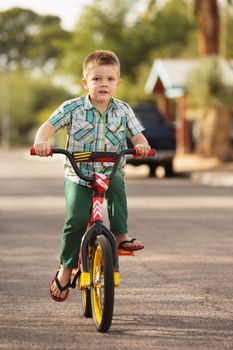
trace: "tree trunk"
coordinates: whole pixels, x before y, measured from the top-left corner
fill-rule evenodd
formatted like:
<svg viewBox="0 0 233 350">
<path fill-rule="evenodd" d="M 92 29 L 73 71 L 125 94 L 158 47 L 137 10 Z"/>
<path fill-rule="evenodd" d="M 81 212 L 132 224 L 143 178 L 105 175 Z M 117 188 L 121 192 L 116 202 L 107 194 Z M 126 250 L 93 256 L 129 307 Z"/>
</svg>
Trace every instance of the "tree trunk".
<svg viewBox="0 0 233 350">
<path fill-rule="evenodd" d="M 200 154 L 206 157 L 216 157 L 223 161 L 229 159 L 231 150 L 230 135 L 230 111 L 226 108 L 210 108 L 205 111 L 199 123 L 199 133 L 196 150 Z"/>
<path fill-rule="evenodd" d="M 218 7 L 217 0 L 199 0 L 198 11 L 199 33 L 199 52 L 201 57 L 209 55 L 218 55 L 220 50 L 220 46 L 219 42 L 220 36 L 220 20 L 219 11 Z"/>
</svg>

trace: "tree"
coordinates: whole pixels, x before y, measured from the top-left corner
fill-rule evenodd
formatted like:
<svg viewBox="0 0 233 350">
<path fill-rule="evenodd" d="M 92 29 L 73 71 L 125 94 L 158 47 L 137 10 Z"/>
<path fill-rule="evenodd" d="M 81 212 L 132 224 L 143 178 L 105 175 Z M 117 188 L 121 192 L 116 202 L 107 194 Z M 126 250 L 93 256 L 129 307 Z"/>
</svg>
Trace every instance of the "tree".
<svg viewBox="0 0 233 350">
<path fill-rule="evenodd" d="M 224 34 L 225 32 L 226 41 L 223 46 L 224 48 L 224 52 L 226 56 L 227 59 L 232 59 L 233 57 L 233 17 L 232 12 L 226 11 L 225 10 L 224 17 L 224 21 L 225 29 Z"/>
<path fill-rule="evenodd" d="M 49 78 L 45 76 L 34 79 L 28 72 L 16 71 L 12 71 L 8 73 L 8 97 L 9 103 L 8 105 L 10 117 L 10 138 L 9 140 L 11 145 L 25 145 L 32 141 L 30 132 L 39 122 L 45 121 L 57 106 L 65 100 L 73 97 L 65 90 L 60 87 L 54 86 Z M 1 111 L 5 101 L 0 97 L 0 109 Z M 2 137 L 2 131 L 1 129 L 2 125 L 0 125 L 0 134 Z M 0 74 L 0 83 L 2 78 L 2 74 Z M 44 120 L 40 119 L 43 114 Z"/>
<path fill-rule="evenodd" d="M 42 16 L 28 9 L 14 8 L 4 12 L 0 12 L 0 25 L 1 29 L 0 34 L 0 91 L 1 97 L 0 101 L 1 107 L 0 111 L 1 124 L 0 128 L 2 145 L 9 147 L 10 141 L 16 140 L 22 142 L 27 140 L 26 134 L 35 122 L 34 118 L 33 101 L 33 90 L 31 84 L 32 79 L 24 74 L 23 71 L 36 68 L 40 73 L 44 70 L 48 73 L 54 72 L 66 45 L 71 34 L 61 28 L 61 21 L 59 17 L 53 16 Z M 45 99 L 48 100 L 48 94 Z"/>
<path fill-rule="evenodd" d="M 199 52 L 200 56 L 212 55 L 216 55 L 220 54 L 221 43 L 220 40 L 221 39 L 222 23 L 220 13 L 220 1 L 216 0 L 194 0 L 195 13 L 198 21 L 199 33 Z M 226 0 L 225 3 L 232 4 L 232 0 Z M 227 39 L 224 36 L 223 40 Z M 221 5 L 225 7 L 225 4 Z"/>
<path fill-rule="evenodd" d="M 193 83 L 191 83 L 191 97 L 199 96 L 199 106 L 202 106 L 202 112 L 198 122 L 199 133 L 199 137 L 197 141 L 197 148 L 198 152 L 205 156 L 214 155 L 223 160 L 228 158 L 231 147 L 230 142 L 230 112 L 229 103 L 227 103 L 228 90 L 223 83 L 222 72 L 219 65 L 219 60 L 216 60 L 215 55 L 220 56 L 221 50 L 220 36 L 221 30 L 220 3 L 216 0 L 195 0 L 195 12 L 197 16 L 199 29 L 199 53 L 201 57 L 209 58 L 208 63 L 204 63 L 198 70 L 194 72 L 196 79 L 193 76 Z M 207 94 L 197 94 L 197 90 L 208 92 Z M 228 5 L 232 2 L 229 0 Z"/>
<path fill-rule="evenodd" d="M 225 160 L 229 159 L 231 146 L 230 141 L 230 113 L 233 106 L 233 88 L 228 86 L 223 80 L 222 67 L 221 63 L 224 62 L 217 57 L 211 56 L 202 60 L 200 64 L 191 74 L 189 78 L 188 89 L 188 106 L 195 109 L 196 116 L 199 116 L 198 120 L 198 133 L 197 138 L 196 151 L 200 154 L 207 157 L 215 156 L 221 160 Z"/>
<path fill-rule="evenodd" d="M 187 18 L 187 7 L 184 0 L 171 1 L 157 12 L 153 11 L 150 17 L 146 18 L 141 13 L 136 11 L 137 1 L 131 0 L 96 0 L 94 5 L 90 5 L 84 9 L 70 43 L 73 50 L 68 49 L 63 64 L 63 69 L 71 72 L 80 80 L 82 73 L 82 61 L 87 54 L 96 49 L 109 49 L 115 51 L 120 58 L 122 70 L 122 75 L 127 77 L 134 85 L 137 83 L 139 71 L 146 71 L 139 68 L 144 64 L 149 65 L 156 56 L 166 56 L 178 57 L 184 53 L 187 44 L 195 28 L 195 22 L 191 19 Z M 190 49 L 188 53 L 190 56 Z"/>
<path fill-rule="evenodd" d="M 131 63 L 134 52 L 130 51 L 134 44 L 134 43 L 130 34 L 131 30 L 127 23 L 127 19 L 134 2 L 133 0 L 96 0 L 94 4 L 85 7 L 78 23 L 71 42 L 72 50 L 67 49 L 67 54 L 63 62 L 64 69 L 70 71 L 80 79 L 82 75 L 82 63 L 85 56 L 95 49 L 109 49 L 116 52 L 120 58 L 122 63 L 122 73 L 131 75 L 132 71 Z"/>
<path fill-rule="evenodd" d="M 193 40 L 197 27 L 193 18 L 187 16 L 188 8 L 186 0 L 169 0 L 159 9 L 158 9 L 154 17 L 150 21 L 150 28 L 153 28 L 150 33 L 151 37 L 150 43 L 153 51 L 154 57 L 160 57 L 158 58 L 167 57 L 175 58 L 182 57 L 192 57 L 197 54 L 196 47 Z"/>
<path fill-rule="evenodd" d="M 219 54 L 220 44 L 220 23 L 219 8 L 216 0 L 195 0 L 195 12 L 197 16 L 198 23 L 199 29 L 199 50 L 200 56 L 212 55 Z"/>
<path fill-rule="evenodd" d="M 56 60 L 60 58 L 65 45 L 71 34 L 61 28 L 61 21 L 59 17 L 53 16 L 42 16 L 28 9 L 14 8 L 4 12 L 0 12 L 0 25 L 1 29 L 0 34 L 0 59 L 4 60 L 8 69 L 15 69 L 16 67 L 33 68 L 38 67 L 43 68 L 51 59 L 54 66 L 56 61 Z"/>
</svg>

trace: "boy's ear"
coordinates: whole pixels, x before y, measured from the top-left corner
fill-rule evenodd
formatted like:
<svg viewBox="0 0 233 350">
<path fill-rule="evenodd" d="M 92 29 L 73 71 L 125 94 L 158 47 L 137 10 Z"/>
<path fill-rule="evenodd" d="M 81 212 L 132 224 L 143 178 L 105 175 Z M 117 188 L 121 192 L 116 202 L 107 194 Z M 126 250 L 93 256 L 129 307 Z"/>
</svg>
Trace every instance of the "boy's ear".
<svg viewBox="0 0 233 350">
<path fill-rule="evenodd" d="M 87 84 L 87 80 L 84 78 L 82 78 L 82 84 L 85 90 L 89 89 L 88 88 Z"/>
<path fill-rule="evenodd" d="M 117 86 L 119 86 L 122 82 L 121 78 L 120 80 L 119 78 Z"/>
</svg>

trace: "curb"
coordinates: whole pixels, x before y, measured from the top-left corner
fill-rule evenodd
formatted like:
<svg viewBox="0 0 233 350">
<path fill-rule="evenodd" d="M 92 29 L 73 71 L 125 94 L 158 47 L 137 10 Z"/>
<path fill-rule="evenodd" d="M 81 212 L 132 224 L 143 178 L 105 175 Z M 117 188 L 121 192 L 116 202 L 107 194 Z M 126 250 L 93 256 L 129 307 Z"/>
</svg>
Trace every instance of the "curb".
<svg viewBox="0 0 233 350">
<path fill-rule="evenodd" d="M 195 182 L 201 183 L 205 185 L 217 186 L 232 187 L 233 187 L 233 172 L 231 173 L 224 171 L 206 171 L 204 172 L 195 172 L 191 174 L 191 179 Z"/>
</svg>

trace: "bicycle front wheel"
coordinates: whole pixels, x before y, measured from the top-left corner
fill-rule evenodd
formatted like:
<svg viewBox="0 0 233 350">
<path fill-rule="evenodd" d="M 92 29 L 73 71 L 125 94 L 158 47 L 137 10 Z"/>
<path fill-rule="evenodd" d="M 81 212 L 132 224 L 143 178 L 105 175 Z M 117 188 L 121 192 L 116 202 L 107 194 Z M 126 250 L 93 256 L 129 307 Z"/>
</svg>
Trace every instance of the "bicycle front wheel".
<svg viewBox="0 0 233 350">
<path fill-rule="evenodd" d="M 91 298 L 91 294 L 90 289 L 86 288 L 87 289 L 82 290 L 82 303 L 83 311 L 83 315 L 88 318 L 92 318 L 92 313 Z"/>
<path fill-rule="evenodd" d="M 91 291 L 92 313 L 93 317 L 95 321 L 96 327 L 99 332 L 107 332 L 111 325 L 113 313 L 114 303 L 114 278 L 113 259 L 112 252 L 110 244 L 108 240 L 105 236 L 102 235 L 97 237 L 93 249 L 91 269 Z"/>
</svg>

